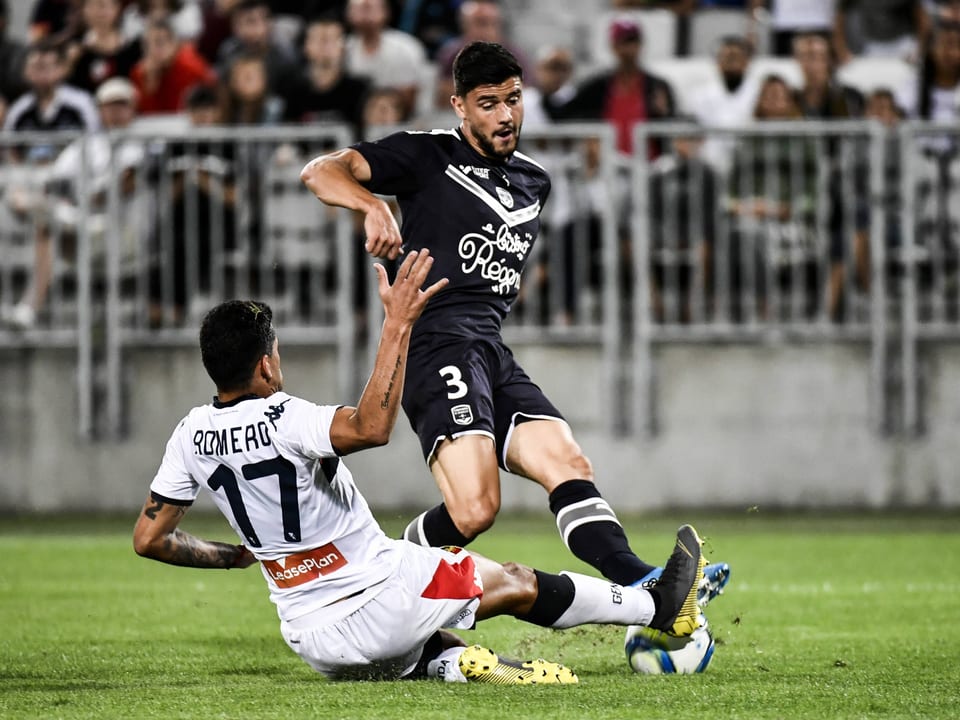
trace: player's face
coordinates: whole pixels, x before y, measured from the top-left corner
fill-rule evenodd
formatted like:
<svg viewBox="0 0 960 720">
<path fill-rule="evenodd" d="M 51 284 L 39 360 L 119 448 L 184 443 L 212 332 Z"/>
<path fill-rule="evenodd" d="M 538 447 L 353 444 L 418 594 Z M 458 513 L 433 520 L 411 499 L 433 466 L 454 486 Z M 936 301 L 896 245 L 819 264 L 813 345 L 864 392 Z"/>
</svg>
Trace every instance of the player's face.
<svg viewBox="0 0 960 720">
<path fill-rule="evenodd" d="M 461 127 L 470 144 L 483 156 L 493 159 L 506 159 L 516 150 L 523 119 L 522 87 L 520 77 L 513 77 L 497 85 L 481 85 L 469 91 L 465 97 L 454 95 L 451 100 L 454 108 L 461 121 Z"/>
</svg>

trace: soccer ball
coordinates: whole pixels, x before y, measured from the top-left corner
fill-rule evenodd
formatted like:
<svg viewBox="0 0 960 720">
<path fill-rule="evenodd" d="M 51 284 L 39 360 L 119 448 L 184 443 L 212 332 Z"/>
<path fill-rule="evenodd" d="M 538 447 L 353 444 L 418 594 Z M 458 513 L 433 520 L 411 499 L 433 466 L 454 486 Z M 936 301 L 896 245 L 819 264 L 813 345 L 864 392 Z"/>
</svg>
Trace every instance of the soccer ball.
<svg viewBox="0 0 960 720">
<path fill-rule="evenodd" d="M 626 631 L 625 644 L 625 652 L 629 665 L 635 672 L 643 674 L 690 674 L 704 672 L 712 660 L 715 647 L 714 640 L 707 623 L 705 616 L 701 615 L 701 625 L 687 638 L 677 639 L 643 626 L 629 626 Z"/>
</svg>

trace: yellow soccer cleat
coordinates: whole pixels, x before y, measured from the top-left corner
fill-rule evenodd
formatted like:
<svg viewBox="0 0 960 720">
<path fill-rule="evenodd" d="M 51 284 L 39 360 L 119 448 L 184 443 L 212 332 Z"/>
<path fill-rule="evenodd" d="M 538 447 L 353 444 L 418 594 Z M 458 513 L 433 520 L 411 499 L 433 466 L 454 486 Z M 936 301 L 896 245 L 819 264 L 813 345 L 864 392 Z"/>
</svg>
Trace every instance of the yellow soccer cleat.
<svg viewBox="0 0 960 720">
<path fill-rule="evenodd" d="M 656 585 L 648 590 L 659 597 L 658 609 L 648 627 L 670 636 L 680 638 L 690 636 L 699 626 L 700 609 L 697 602 L 697 595 L 706 562 L 701 550 L 702 542 L 693 526 L 685 525 L 678 529 L 675 548 L 664 567 L 663 573 Z"/>
<path fill-rule="evenodd" d="M 540 659 L 524 662 L 515 661 L 499 657 L 495 652 L 479 645 L 474 645 L 464 649 L 459 660 L 460 670 L 469 682 L 506 685 L 511 684 L 529 685 L 538 684 L 578 684 L 578 676 L 564 665 Z"/>
</svg>

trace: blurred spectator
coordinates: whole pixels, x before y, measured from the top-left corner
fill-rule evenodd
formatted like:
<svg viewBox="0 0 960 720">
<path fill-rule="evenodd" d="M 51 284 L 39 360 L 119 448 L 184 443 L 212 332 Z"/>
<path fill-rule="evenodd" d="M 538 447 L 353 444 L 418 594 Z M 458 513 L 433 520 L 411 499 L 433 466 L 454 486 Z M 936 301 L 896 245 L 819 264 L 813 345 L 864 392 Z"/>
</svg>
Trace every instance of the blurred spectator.
<svg viewBox="0 0 960 720">
<path fill-rule="evenodd" d="M 213 273 L 224 268 L 225 255 L 236 249 L 238 242 L 238 193 L 235 143 L 210 139 L 183 139 L 169 144 L 159 157 L 160 165 L 155 169 L 159 180 L 157 218 L 154 236 L 156 262 L 150 273 L 150 297 L 149 320 L 152 327 L 181 324 L 185 320 L 191 301 L 198 292 L 209 291 L 213 282 Z M 193 88 L 186 96 L 185 103 L 192 127 L 202 129 L 221 124 L 216 93 L 211 87 L 201 85 Z"/>
<path fill-rule="evenodd" d="M 283 100 L 277 96 L 269 93 L 266 64 L 261 55 L 240 55 L 232 61 L 228 77 L 220 84 L 221 104 L 220 116 L 222 123 L 232 125 L 274 125 L 283 119 Z"/>
<path fill-rule="evenodd" d="M 563 119 L 586 120 L 604 120 L 614 128 L 616 150 L 623 155 L 633 155 L 633 128 L 638 123 L 675 117 L 675 104 L 672 91 L 666 81 L 647 72 L 641 65 L 642 32 L 640 26 L 631 20 L 617 19 L 610 24 L 609 36 L 617 67 L 589 78 L 579 85 L 574 96 L 561 110 Z M 613 203 L 617 227 L 618 249 L 622 271 L 621 277 L 606 280 L 617 282 L 624 296 L 629 297 L 633 286 L 632 268 L 633 236 L 629 179 L 622 167 L 614 187 L 614 197 L 605 197 L 604 202 Z M 599 239 L 599 224 L 590 221 L 584 226 L 582 217 L 591 218 L 596 216 L 592 207 L 587 215 L 573 218 L 569 228 L 565 230 L 565 238 L 576 232 L 584 233 L 592 244 Z M 592 141 L 585 146 L 587 175 L 595 174 L 599 152 L 598 143 Z M 655 159 L 663 145 L 661 139 L 651 140 L 647 151 L 648 159 Z M 589 273 L 591 283 L 599 280 L 599 273 L 591 268 Z"/>
<path fill-rule="evenodd" d="M 47 41 L 41 41 L 27 49 L 24 71 L 24 76 L 30 89 L 13 103 L 9 109 L 3 126 L 5 130 L 24 131 L 69 130 L 87 131 L 99 128 L 99 120 L 93 98 L 86 92 L 62 83 L 66 73 L 66 63 L 63 46 Z"/>
<path fill-rule="evenodd" d="M 632 281 L 629 273 L 630 237 L 624 224 L 628 213 L 625 191 L 629 184 L 624 173 L 618 175 L 614 198 L 601 167 L 601 146 L 598 140 L 589 138 L 576 144 L 544 142 L 537 150 L 537 158 L 548 170 L 552 181 L 551 198 L 542 216 L 541 234 L 547 239 L 537 256 L 531 280 L 521 295 L 518 313 L 524 312 L 527 300 L 539 302 L 538 322 L 566 326 L 579 322 L 595 322 L 598 318 L 599 299 L 604 281 L 604 220 L 606 209 L 612 206 L 617 214 L 613 221 L 618 225 L 618 245 L 623 263 L 613 279 L 626 295 Z"/>
<path fill-rule="evenodd" d="M 803 78 L 803 84 L 797 94 L 797 103 L 802 115 L 807 118 L 824 119 L 856 118 L 862 116 L 864 103 L 861 93 L 854 88 L 837 83 L 834 71 L 834 60 L 828 36 L 810 31 L 794 34 L 793 45 L 794 57 L 800 68 Z"/>
<path fill-rule="evenodd" d="M 154 20 L 148 24 L 143 37 L 144 54 L 131 73 L 131 78 L 139 93 L 141 114 L 174 113 L 183 109 L 186 92 L 196 85 L 201 84 L 214 85 L 217 80 L 215 73 L 196 52 L 191 44 L 180 42 L 168 20 Z"/>
<path fill-rule="evenodd" d="M 24 69 L 25 47 L 21 40 L 8 37 L 8 22 L 9 16 L 7 0 L 0 0 L 0 95 L 4 102 L 4 107 L 26 91 L 23 74 Z"/>
<path fill-rule="evenodd" d="M 757 81 L 748 79 L 747 73 L 752 57 L 752 46 L 745 37 L 731 35 L 721 39 L 716 55 L 717 78 L 706 85 L 700 87 L 693 93 L 690 111 L 700 124 L 708 128 L 737 128 L 748 124 L 753 115 L 758 91 Z M 702 149 L 702 157 L 724 172 L 728 170 L 734 142 L 732 137 L 712 137 L 706 141 Z"/>
<path fill-rule="evenodd" d="M 900 165 L 899 139 L 894 131 L 904 117 L 891 90 L 884 88 L 872 91 L 865 101 L 865 117 L 880 122 L 886 129 L 880 196 L 876 198 L 884 217 L 884 243 L 886 252 L 895 251 L 902 246 L 901 236 Z M 872 157 L 870 143 L 864 138 L 858 138 L 855 147 L 852 184 L 855 201 L 853 216 L 853 279 L 856 289 L 864 293 L 869 292 L 871 284 L 871 258 L 870 235 L 872 218 L 870 178 Z M 827 299 L 828 316 L 837 322 L 844 317 L 848 288 L 846 263 L 836 261 L 832 263 Z"/>
<path fill-rule="evenodd" d="M 269 89 L 276 94 L 282 92 L 285 84 L 296 67 L 296 58 L 293 48 L 275 40 L 272 34 L 272 21 L 270 5 L 266 0 L 241 0 L 233 8 L 231 15 L 232 36 L 225 41 L 219 49 L 217 66 L 219 77 L 224 78 L 229 75 L 230 64 L 240 55 L 258 55 L 263 58 L 267 68 Z"/>
<path fill-rule="evenodd" d="M 102 132 L 74 140 L 59 154 L 46 179 L 47 195 L 41 200 L 40 221 L 35 241 L 35 264 L 33 278 L 24 296 L 5 320 L 18 328 L 30 328 L 45 305 L 53 275 L 55 237 L 60 251 L 69 260 L 74 260 L 80 223 L 84 222 L 93 260 L 102 263 L 106 252 L 106 242 L 120 240 L 121 268 L 125 268 L 140 255 L 138 230 L 142 218 L 135 207 L 136 169 L 145 157 L 141 142 L 130 140 L 115 144 Z M 126 129 L 135 117 L 136 96 L 132 84 L 125 78 L 112 78 L 102 84 L 95 97 L 104 131 L 116 131 Z M 120 204 L 113 215 L 110 208 L 110 195 L 114 182 L 118 188 Z M 79 193 L 81 189 L 88 195 L 88 205 L 83 209 Z M 111 233 L 119 219 L 119 235 Z"/>
<path fill-rule="evenodd" d="M 846 64 L 855 54 L 869 57 L 893 57 L 913 61 L 919 57 L 919 49 L 928 23 L 922 0 L 837 0 L 833 31 L 833 43 L 838 64 Z M 849 41 L 852 37 L 858 41 L 851 52 Z"/>
<path fill-rule="evenodd" d="M 616 9 L 647 10 L 661 9 L 671 11 L 677 17 L 676 34 L 676 51 L 678 55 L 684 56 L 689 53 L 690 41 L 690 23 L 691 17 L 699 4 L 701 0 L 612 0 L 611 6 Z"/>
<path fill-rule="evenodd" d="M 523 77 L 529 77 L 531 66 L 523 52 L 507 41 L 504 31 L 504 24 L 500 4 L 494 0 L 466 0 L 460 5 L 459 14 L 460 35 L 449 40 L 441 46 L 436 55 L 437 77 L 435 99 L 435 107 L 445 110 L 450 107 L 450 99 L 454 91 L 452 72 L 454 59 L 461 49 L 472 42 L 479 41 L 499 43 L 508 49 L 516 58 L 523 72 Z"/>
<path fill-rule="evenodd" d="M 459 10 L 462 0 L 406 0 L 398 17 L 397 28 L 419 39 L 424 44 L 429 60 L 435 60 L 438 51 L 442 45 L 459 33 Z"/>
<path fill-rule="evenodd" d="M 960 93 L 960 24 L 939 22 L 934 24 L 925 54 L 920 63 L 917 79 L 901 90 L 897 100 L 909 117 L 936 122 L 953 123 L 958 119 L 958 97 Z"/>
<path fill-rule="evenodd" d="M 623 153 L 629 155 L 633 153 L 633 128 L 636 123 L 671 118 L 676 114 L 673 92 L 666 81 L 646 71 L 641 64 L 642 33 L 639 25 L 631 20 L 613 20 L 610 29 L 610 40 L 617 64 L 615 68 L 588 79 L 579 86 L 575 95 L 562 111 L 565 118 L 588 120 L 605 120 L 616 128 L 616 147 Z M 660 143 L 652 143 L 650 150 L 651 158 L 657 154 Z"/>
<path fill-rule="evenodd" d="M 426 57 L 424 48 L 416 38 L 406 33 L 388 27 L 389 8 L 385 0 L 349 0 L 347 7 L 347 21 L 352 31 L 346 42 L 346 69 L 353 75 L 369 79 L 373 88 L 393 87 L 400 93 L 403 101 L 404 119 L 410 118 L 417 106 L 417 100 L 425 70 Z"/>
<path fill-rule="evenodd" d="M 142 35 L 148 21 L 158 19 L 167 19 L 181 40 L 192 41 L 198 37 L 203 29 L 203 15 L 197 0 L 135 0 L 128 2 L 122 16 L 121 27 L 125 37 L 129 39 L 139 39 Z"/>
<path fill-rule="evenodd" d="M 716 172 L 699 155 L 704 140 L 699 134 L 674 137 L 671 151 L 660 156 L 650 167 L 650 243 L 652 284 L 651 289 L 654 317 L 659 321 L 687 323 L 694 319 L 695 307 L 703 307 L 711 295 L 709 282 L 712 276 L 712 256 L 716 232 L 717 193 L 720 185 Z"/>
<path fill-rule="evenodd" d="M 923 0 L 925 9 L 932 23 L 940 22 L 955 23 L 960 22 L 960 0 Z"/>
<path fill-rule="evenodd" d="M 526 127 L 535 127 L 545 125 L 561 118 L 563 106 L 571 100 L 576 93 L 576 87 L 573 83 L 573 59 L 569 50 L 561 47 L 549 46 L 541 49 L 538 55 L 533 83 L 524 86 L 524 123 Z"/>
<path fill-rule="evenodd" d="M 202 29 L 195 41 L 196 48 L 200 55 L 211 65 L 215 65 L 222 45 L 231 35 L 231 13 L 240 0 L 199 0 L 199 5 L 202 17 Z"/>
<path fill-rule="evenodd" d="M 363 124 L 365 128 L 397 126 L 405 120 L 403 96 L 395 89 L 387 87 L 372 90 L 366 100 L 363 112 Z"/>
<path fill-rule="evenodd" d="M 57 43 L 78 39 L 82 31 L 82 22 L 80 10 L 81 0 L 36 0 L 30 16 L 28 32 L 28 42 L 32 44 L 42 39 L 49 39 Z"/>
<path fill-rule="evenodd" d="M 869 119 L 876 119 L 888 129 L 895 128 L 904 118 L 904 112 L 897 104 L 895 96 L 889 88 L 877 88 L 867 96 L 865 104 L 865 117 Z"/>
<path fill-rule="evenodd" d="M 80 43 L 74 46 L 74 57 L 69 80 L 70 84 L 92 93 L 107 79 L 117 76 L 128 77 L 142 55 L 139 39 L 128 40 L 123 36 L 120 27 L 121 0 L 82 0 L 82 17 L 86 29 Z"/>
<path fill-rule="evenodd" d="M 794 35 L 794 55 L 803 75 L 803 85 L 796 95 L 798 107 L 805 118 L 823 120 L 860 118 L 863 114 L 864 100 L 859 90 L 839 84 L 835 76 L 832 49 L 828 36 L 811 32 L 801 32 Z M 850 167 L 846 159 L 858 138 L 850 137 L 827 136 L 825 145 L 826 155 L 821 174 L 826 184 L 826 230 L 828 234 L 828 249 L 831 268 L 831 283 L 842 281 L 843 269 L 850 254 L 848 247 L 855 237 L 846 210 L 857 202 L 849 193 Z M 836 309 L 830 306 L 836 296 L 832 286 L 828 286 L 828 313 Z"/>
<path fill-rule="evenodd" d="M 793 37 L 800 32 L 818 32 L 828 36 L 834 25 L 834 12 L 836 0 L 750 0 L 750 7 L 755 16 L 765 8 L 769 8 L 769 23 L 772 34 L 772 53 L 777 56 L 790 56 L 793 51 Z"/>
<path fill-rule="evenodd" d="M 370 86 L 366 80 L 349 75 L 344 69 L 344 29 L 342 23 L 333 16 L 321 16 L 308 21 L 305 31 L 304 46 L 305 67 L 294 79 L 286 98 L 285 118 L 289 121 L 305 123 L 316 122 L 343 122 L 351 124 L 358 138 L 362 131 L 363 109 Z"/>
<path fill-rule="evenodd" d="M 951 307 L 960 307 L 955 277 L 960 263 L 960 229 L 958 225 L 956 208 L 960 205 L 960 181 L 958 177 L 958 143 L 955 129 L 960 113 L 960 25 L 953 21 L 935 21 L 915 82 L 903 89 L 900 96 L 904 107 L 910 117 L 939 125 L 944 129 L 916 134 L 914 141 L 915 152 L 910 159 L 910 174 L 915 183 L 914 206 L 917 218 L 915 237 L 918 258 L 922 252 L 925 264 L 920 267 L 919 281 L 923 290 L 936 289 L 948 295 L 937 302 L 947 301 Z M 940 8 L 941 18 L 948 14 Z"/>
<path fill-rule="evenodd" d="M 734 320 L 744 319 L 749 303 L 756 301 L 759 314 L 765 317 L 770 280 L 784 291 L 799 279 L 803 284 L 806 315 L 813 314 L 817 304 L 816 276 L 819 260 L 816 251 L 815 229 L 818 167 L 814 146 L 808 137 L 781 134 L 748 136 L 741 141 L 735 151 L 729 185 L 728 210 L 731 216 L 728 255 L 731 304 L 728 310 Z M 799 120 L 801 115 L 790 87 L 783 78 L 773 75 L 765 78 L 760 89 L 755 115 L 757 121 Z"/>
</svg>

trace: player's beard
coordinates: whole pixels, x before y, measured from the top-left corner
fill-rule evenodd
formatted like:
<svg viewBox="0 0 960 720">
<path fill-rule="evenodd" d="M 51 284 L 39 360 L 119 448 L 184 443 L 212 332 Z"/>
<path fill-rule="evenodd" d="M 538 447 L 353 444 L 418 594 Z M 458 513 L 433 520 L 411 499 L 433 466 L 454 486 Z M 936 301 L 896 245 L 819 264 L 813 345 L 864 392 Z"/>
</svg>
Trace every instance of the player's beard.
<svg viewBox="0 0 960 720">
<path fill-rule="evenodd" d="M 520 132 L 520 124 L 511 126 L 513 133 L 512 141 L 506 150 L 498 150 L 493 139 L 496 131 L 488 137 L 478 133 L 473 133 L 475 139 L 483 154 L 490 158 L 507 159 L 515 152 L 518 143 Z M 497 128 L 498 131 L 503 128 Z"/>
</svg>

